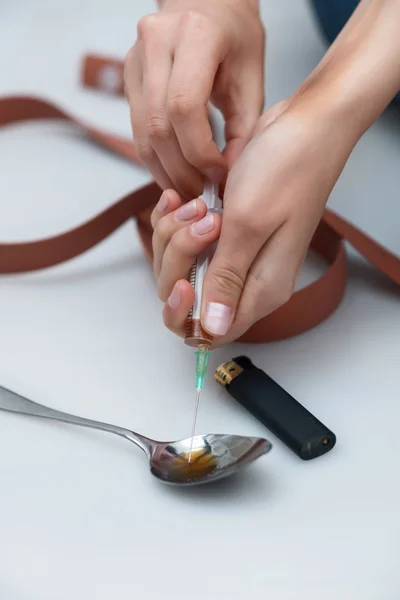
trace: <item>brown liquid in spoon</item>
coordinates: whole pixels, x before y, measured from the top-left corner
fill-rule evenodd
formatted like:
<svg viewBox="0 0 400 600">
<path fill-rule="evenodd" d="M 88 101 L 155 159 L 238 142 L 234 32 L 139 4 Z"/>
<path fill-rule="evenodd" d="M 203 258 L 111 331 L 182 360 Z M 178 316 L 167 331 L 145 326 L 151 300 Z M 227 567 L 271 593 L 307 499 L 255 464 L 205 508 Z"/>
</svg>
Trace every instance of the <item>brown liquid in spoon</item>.
<svg viewBox="0 0 400 600">
<path fill-rule="evenodd" d="M 191 454 L 191 459 L 189 463 L 189 451 L 176 456 L 171 465 L 170 471 L 172 476 L 177 480 L 199 479 L 213 472 L 217 465 L 216 457 L 208 450 L 210 449 L 202 448 L 198 449 L 194 448 Z"/>
</svg>

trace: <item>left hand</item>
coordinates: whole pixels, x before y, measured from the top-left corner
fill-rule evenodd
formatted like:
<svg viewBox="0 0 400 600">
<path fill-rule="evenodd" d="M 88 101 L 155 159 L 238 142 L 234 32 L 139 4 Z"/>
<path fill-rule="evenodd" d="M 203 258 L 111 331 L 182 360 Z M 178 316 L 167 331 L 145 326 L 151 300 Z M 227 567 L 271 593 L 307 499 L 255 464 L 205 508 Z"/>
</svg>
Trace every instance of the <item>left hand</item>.
<svg viewBox="0 0 400 600">
<path fill-rule="evenodd" d="M 138 156 L 163 190 L 173 188 L 188 200 L 203 190 L 205 175 L 219 183 L 224 177 L 229 164 L 238 156 L 251 137 L 264 104 L 264 44 L 265 34 L 257 0 L 158 0 L 161 10 L 157 13 L 145 16 L 138 22 L 138 38 L 125 60 L 125 86 L 130 106 L 132 126 Z M 210 102 L 220 110 L 224 117 L 226 145 L 222 153 L 213 139 L 208 107 Z"/>
<path fill-rule="evenodd" d="M 290 298 L 312 237 L 321 217 L 329 195 L 355 143 L 355 137 L 349 133 L 348 123 L 322 111 L 313 110 L 312 99 L 308 106 L 302 97 L 299 102 L 294 98 L 273 107 L 262 116 L 254 136 L 229 173 L 224 196 L 224 212 L 222 221 L 214 216 L 214 228 L 203 236 L 194 234 L 192 224 L 201 220 L 207 210 L 201 200 L 196 201 L 198 213 L 187 226 L 176 219 L 176 209 L 182 201 L 175 192 L 168 191 L 169 202 L 164 215 L 157 209 L 153 212 L 155 268 L 161 299 L 166 302 L 163 315 L 166 326 L 178 335 L 183 335 L 185 319 L 193 303 L 194 293 L 186 277 L 197 253 L 219 238 L 217 249 L 206 276 L 203 291 L 202 326 L 216 337 L 215 346 L 238 339 L 257 321 L 276 309 Z"/>
</svg>

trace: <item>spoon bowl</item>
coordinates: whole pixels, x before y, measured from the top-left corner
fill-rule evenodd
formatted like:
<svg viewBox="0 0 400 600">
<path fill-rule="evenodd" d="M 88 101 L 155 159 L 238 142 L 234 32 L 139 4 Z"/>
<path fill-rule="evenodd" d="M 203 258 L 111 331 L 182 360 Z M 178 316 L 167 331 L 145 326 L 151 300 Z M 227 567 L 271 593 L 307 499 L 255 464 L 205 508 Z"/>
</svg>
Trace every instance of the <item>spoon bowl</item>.
<svg viewBox="0 0 400 600">
<path fill-rule="evenodd" d="M 171 442 L 161 442 L 153 440 L 130 430 L 117 426 L 81 417 L 53 409 L 25 398 L 7 389 L 0 386 L 0 410 L 59 421 L 80 426 L 104 431 L 118 435 L 132 442 L 145 452 L 149 460 L 151 473 L 162 482 L 170 484 L 183 486 L 203 484 L 232 475 L 269 451 L 272 447 L 270 442 L 263 438 L 221 434 L 198 435 L 193 440 L 192 456 L 189 463 L 189 455 L 192 438 Z"/>
<path fill-rule="evenodd" d="M 272 448 L 268 440 L 256 437 L 247 437 L 238 435 L 216 434 L 207 434 L 194 437 L 191 461 L 188 461 L 191 442 L 191 438 L 179 441 L 167 443 L 157 443 L 150 459 L 151 473 L 163 482 L 178 485 L 196 485 L 213 481 L 232 475 L 266 453 Z"/>
</svg>

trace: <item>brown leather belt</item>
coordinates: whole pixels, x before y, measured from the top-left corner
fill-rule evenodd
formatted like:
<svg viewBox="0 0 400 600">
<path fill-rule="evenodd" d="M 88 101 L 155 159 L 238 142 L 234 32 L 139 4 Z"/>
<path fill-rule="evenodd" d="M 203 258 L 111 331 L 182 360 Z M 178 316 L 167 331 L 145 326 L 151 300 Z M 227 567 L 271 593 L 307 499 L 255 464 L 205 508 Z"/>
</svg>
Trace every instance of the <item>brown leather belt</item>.
<svg viewBox="0 0 400 600">
<path fill-rule="evenodd" d="M 395 255 L 344 219 L 327 208 L 314 236 L 310 247 L 329 261 L 329 266 L 320 278 L 294 294 L 288 302 L 273 313 L 262 319 L 250 328 L 240 341 L 259 343 L 279 340 L 295 336 L 316 326 L 329 317 L 339 305 L 344 295 L 347 275 L 347 261 L 344 242 L 348 241 L 358 252 L 396 284 L 400 286 L 400 258 Z M 93 218 L 75 228 L 57 236 L 32 242 L 0 244 L 0 274 L 23 273 L 47 268 L 71 259 L 94 247 L 117 229 L 130 218 L 136 219 L 139 234 L 148 260 L 152 261 L 152 228 L 150 222 L 150 213 L 162 192 L 154 182 L 127 195 Z M 80 129 L 88 138 L 133 162 L 138 162 L 133 143 L 85 124 L 54 105 L 38 98 L 24 96 L 0 98 L 0 126 L 24 120 L 41 119 L 60 119 L 69 122 Z M 123 65 L 122 61 L 88 54 L 83 60 L 82 83 L 86 86 L 107 91 L 113 94 L 123 95 Z"/>
</svg>

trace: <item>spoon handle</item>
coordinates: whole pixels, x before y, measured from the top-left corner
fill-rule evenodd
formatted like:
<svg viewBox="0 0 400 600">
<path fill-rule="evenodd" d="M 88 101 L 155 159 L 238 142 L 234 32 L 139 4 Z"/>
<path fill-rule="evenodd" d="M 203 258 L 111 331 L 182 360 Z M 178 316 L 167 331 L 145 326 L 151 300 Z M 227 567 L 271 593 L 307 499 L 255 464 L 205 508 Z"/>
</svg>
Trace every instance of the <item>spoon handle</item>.
<svg viewBox="0 0 400 600">
<path fill-rule="evenodd" d="M 12 391 L 0 386 L 0 410 L 32 416 L 50 419 L 80 426 L 104 431 L 118 435 L 132 441 L 150 456 L 154 442 L 147 438 L 124 428 L 110 424 L 84 418 L 57 410 L 48 407 L 30 400 L 19 395 Z"/>
</svg>

